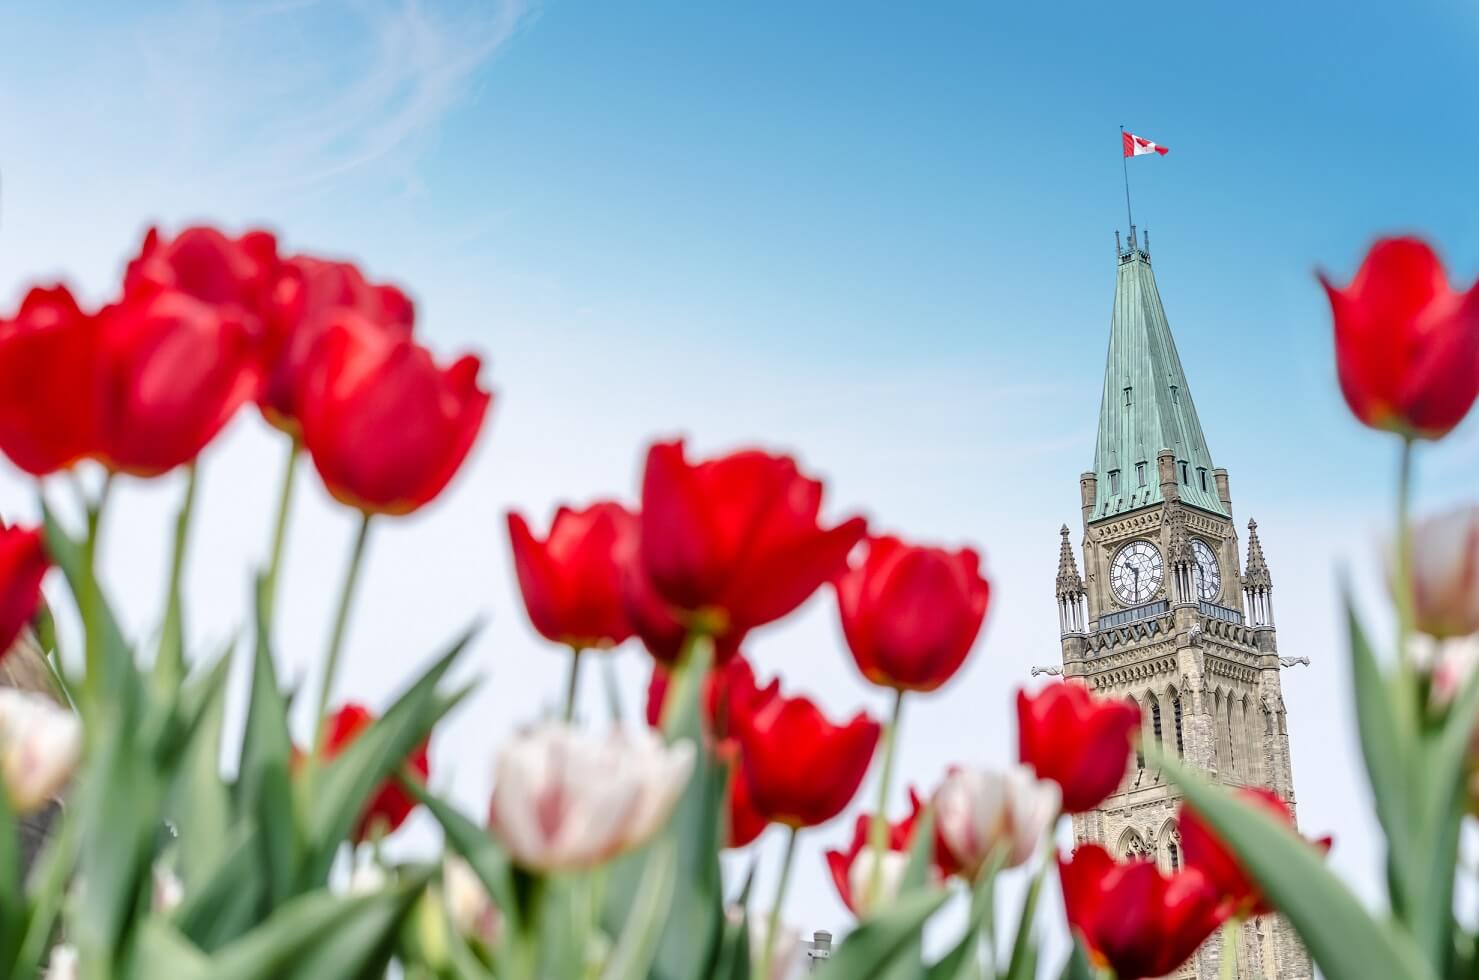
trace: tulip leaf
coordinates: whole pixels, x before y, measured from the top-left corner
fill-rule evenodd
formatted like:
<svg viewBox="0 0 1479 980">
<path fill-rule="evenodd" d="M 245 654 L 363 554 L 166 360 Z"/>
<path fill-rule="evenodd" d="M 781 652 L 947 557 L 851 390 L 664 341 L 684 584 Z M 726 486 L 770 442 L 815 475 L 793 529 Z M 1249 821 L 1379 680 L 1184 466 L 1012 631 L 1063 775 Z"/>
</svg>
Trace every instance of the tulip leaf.
<svg viewBox="0 0 1479 980">
<path fill-rule="evenodd" d="M 126 641 L 101 587 L 88 568 L 83 546 L 70 537 L 42 498 L 41 504 L 47 553 L 66 578 L 78 610 L 88 609 L 87 595 L 95 589 L 95 625 L 100 640 L 102 674 L 98 686 L 108 693 L 110 703 L 116 706 L 123 717 L 131 719 L 139 705 L 140 687 L 130 646 Z"/>
<path fill-rule="evenodd" d="M 1345 598 L 1358 733 L 1377 813 L 1388 843 L 1388 870 L 1393 892 L 1392 899 L 1399 914 L 1408 904 L 1408 893 L 1414 888 L 1411 876 L 1417 869 L 1412 817 L 1409 810 L 1412 793 L 1405 747 L 1412 744 L 1412 733 L 1399 730 L 1390 691 L 1363 630 L 1351 598 L 1348 593 Z"/>
<path fill-rule="evenodd" d="M 30 914 L 23 940 L 11 975 L 19 977 L 35 976 L 54 939 L 56 918 L 60 910 L 63 894 L 74 864 L 80 836 L 80 820 L 70 813 L 69 808 L 59 810 L 54 832 L 43 847 L 32 867 L 27 884 L 30 900 Z"/>
<path fill-rule="evenodd" d="M 1055 867 L 1056 849 L 1050 836 L 1045 845 L 1043 859 L 1031 882 L 1023 905 L 1011 956 L 1005 976 L 1006 980 L 1031 980 L 1035 975 L 1036 968 L 1037 950 L 1033 935 L 1035 915 L 1043 885 L 1050 868 Z"/>
<path fill-rule="evenodd" d="M 222 842 L 220 856 L 215 864 L 197 870 L 193 879 L 184 879 L 184 900 L 170 917 L 179 929 L 202 949 L 212 951 L 237 937 L 254 923 L 258 908 L 265 897 L 266 879 L 261 873 L 259 858 L 261 845 L 258 826 L 250 816 L 237 824 Z"/>
<path fill-rule="evenodd" d="M 1102 972 L 1092 964 L 1081 942 L 1075 937 L 1069 957 L 1060 976 L 1060 980 L 1098 980 Z"/>
<path fill-rule="evenodd" d="M 188 741 L 174 775 L 168 812 L 177 831 L 181 858 L 181 878 L 187 895 L 207 885 L 207 876 L 221 861 L 229 841 L 232 816 L 230 794 L 220 775 L 221 736 L 225 707 L 225 683 L 229 661 L 223 657 L 205 676 L 186 688 L 181 697 L 181 711 L 185 716 Z"/>
<path fill-rule="evenodd" d="M 382 716 L 357 735 L 338 755 L 324 765 L 313 786 L 305 830 L 307 859 L 300 873 L 300 885 L 313 888 L 326 880 L 339 845 L 347 838 L 377 786 L 394 775 L 409 754 L 428 738 L 433 727 L 457 700 L 439 699 L 435 688 L 480 627 L 474 625 L 452 644 Z"/>
<path fill-rule="evenodd" d="M 4 786 L 0 784 L 0 967 L 5 967 L 13 961 L 20 947 L 25 926 L 25 907 L 21 885 L 21 859 L 18 835 L 18 818 L 9 801 L 9 795 Z"/>
<path fill-rule="evenodd" d="M 1374 919 L 1326 866 L 1322 854 L 1298 833 L 1263 810 L 1247 804 L 1163 754 L 1161 762 L 1171 780 L 1181 787 L 1186 799 L 1259 884 L 1271 904 L 1289 919 L 1320 969 L 1329 977 L 1381 977 L 1385 980 L 1434 980 L 1435 975 L 1418 955 L 1410 937 L 1394 926 Z"/>
<path fill-rule="evenodd" d="M 677 872 L 676 846 L 672 840 L 664 840 L 652 849 L 630 914 L 601 975 L 601 980 L 647 980 L 656 956 L 658 945 L 672 906 Z"/>
<path fill-rule="evenodd" d="M 251 816 L 259 823 L 263 867 L 266 871 L 268 899 L 273 907 L 294 894 L 303 845 L 296 819 L 290 773 L 293 748 L 288 723 L 288 703 L 280 688 L 267 631 L 265 582 L 259 574 L 255 582 L 256 637 L 246 726 L 242 742 L 236 790 L 239 812 Z"/>
<path fill-rule="evenodd" d="M 166 977 L 170 980 L 206 980 L 213 976 L 208 958 L 183 935 L 163 918 L 153 917 L 141 921 L 134 940 L 132 977 Z"/>
<path fill-rule="evenodd" d="M 1006 858 L 1006 848 L 994 848 L 992 855 L 972 889 L 972 900 L 963 935 L 954 947 L 926 971 L 926 980 L 974 980 L 981 975 L 977 955 L 983 930 L 990 934 L 988 926 L 994 911 L 995 891 L 995 879 Z"/>
<path fill-rule="evenodd" d="M 219 951 L 212 962 L 210 980 L 353 980 L 366 976 L 379 976 L 389 959 L 400 925 L 421 895 L 431 875 L 430 867 L 402 873 L 401 880 L 381 892 L 345 898 L 320 890 L 306 893 L 283 904 L 257 928 Z"/>
<path fill-rule="evenodd" d="M 910 840 L 908 859 L 900 884 L 901 893 L 916 890 L 930 885 L 935 853 L 935 819 L 932 804 L 926 804 L 921 810 L 915 822 Z"/>
<path fill-rule="evenodd" d="M 415 795 L 442 827 L 449 846 L 466 861 L 487 890 L 494 904 L 511 930 L 518 931 L 520 913 L 514 885 L 512 865 L 507 854 L 488 831 L 469 820 L 452 806 L 431 793 L 416 781 L 402 777 L 401 782 Z"/>
<path fill-rule="evenodd" d="M 719 941 L 715 964 L 712 974 L 713 980 L 749 980 L 752 969 L 751 961 L 749 911 L 742 899 L 736 907 L 737 915 L 726 916 Z"/>
<path fill-rule="evenodd" d="M 695 747 L 693 772 L 671 818 L 665 836 L 677 842 L 677 888 L 657 955 L 656 974 L 668 980 L 678 980 L 703 975 L 714 959 L 723 924 L 722 875 L 718 856 L 723 844 L 728 771 L 705 746 L 702 695 L 703 682 L 714 662 L 713 639 L 698 636 L 690 643 L 686 659 L 674 673 L 664 714 L 664 732 L 671 743 L 687 739 Z M 618 923 L 626 911 L 617 907 Z"/>
<path fill-rule="evenodd" d="M 835 954 L 816 974 L 816 980 L 877 980 L 889 976 L 899 954 L 910 955 L 918 944 L 925 923 L 946 901 L 949 893 L 943 889 L 931 888 L 918 890 L 902 896 L 882 913 L 865 920 L 838 946 Z"/>
</svg>

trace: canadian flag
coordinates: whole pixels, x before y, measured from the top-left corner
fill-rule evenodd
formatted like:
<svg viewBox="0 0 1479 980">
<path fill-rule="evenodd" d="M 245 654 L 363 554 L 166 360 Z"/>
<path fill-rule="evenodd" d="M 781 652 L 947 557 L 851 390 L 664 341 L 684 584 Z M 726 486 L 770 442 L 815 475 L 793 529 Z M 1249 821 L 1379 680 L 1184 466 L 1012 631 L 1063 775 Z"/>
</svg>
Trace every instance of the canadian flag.
<svg viewBox="0 0 1479 980">
<path fill-rule="evenodd" d="M 1123 156 L 1130 157 L 1154 153 L 1164 156 L 1169 152 L 1167 147 L 1162 146 L 1143 138 L 1127 132 L 1122 132 L 1123 150 Z"/>
</svg>

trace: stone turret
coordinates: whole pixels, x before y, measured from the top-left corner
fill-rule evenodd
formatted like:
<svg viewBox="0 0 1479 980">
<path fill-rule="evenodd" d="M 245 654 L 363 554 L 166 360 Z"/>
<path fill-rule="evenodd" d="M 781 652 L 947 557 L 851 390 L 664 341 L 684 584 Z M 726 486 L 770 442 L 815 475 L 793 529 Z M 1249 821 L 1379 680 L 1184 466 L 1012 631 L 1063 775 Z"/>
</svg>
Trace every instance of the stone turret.
<svg viewBox="0 0 1479 980">
<path fill-rule="evenodd" d="M 1070 541 L 1070 532 L 1067 524 L 1060 528 L 1060 551 L 1056 587 L 1060 616 L 1060 634 L 1083 634 L 1087 629 L 1087 615 L 1084 583 L 1079 571 Z"/>
<path fill-rule="evenodd" d="M 1272 580 L 1257 531 L 1257 520 L 1250 519 L 1248 523 L 1248 549 L 1242 584 L 1249 624 L 1256 628 L 1272 628 L 1274 624 L 1271 596 Z"/>
</svg>

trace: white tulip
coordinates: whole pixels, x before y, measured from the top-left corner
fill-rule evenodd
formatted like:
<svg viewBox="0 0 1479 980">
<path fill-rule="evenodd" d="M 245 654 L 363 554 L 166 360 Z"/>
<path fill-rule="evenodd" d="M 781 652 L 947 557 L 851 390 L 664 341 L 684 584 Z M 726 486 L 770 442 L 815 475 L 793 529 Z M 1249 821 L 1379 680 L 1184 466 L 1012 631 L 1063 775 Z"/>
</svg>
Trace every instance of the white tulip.
<svg viewBox="0 0 1479 980">
<path fill-rule="evenodd" d="M 346 889 L 348 896 L 356 897 L 374 894 L 384 890 L 389 880 L 385 870 L 377 863 L 372 862 L 357 865 L 352 871 Z"/>
<path fill-rule="evenodd" d="M 910 858 L 907 852 L 888 849 L 883 851 L 880 862 L 877 853 L 870 847 L 864 847 L 855 857 L 848 871 L 848 883 L 855 915 L 860 919 L 867 917 L 874 909 L 889 906 L 898 896 Z M 876 890 L 872 890 L 874 863 L 880 863 Z"/>
<path fill-rule="evenodd" d="M 1019 764 L 1004 772 L 960 768 L 951 772 L 935 794 L 935 808 L 940 832 L 950 852 L 967 878 L 975 879 L 996 847 L 1005 848 L 1005 867 L 1013 867 L 1028 861 L 1037 851 L 1060 811 L 1061 792 L 1056 783 L 1037 779 L 1030 768 Z"/>
<path fill-rule="evenodd" d="M 519 866 L 545 872 L 591 868 L 646 842 L 666 821 L 692 773 L 694 748 L 689 742 L 667 746 L 652 730 L 616 731 L 601 737 L 559 722 L 545 722 L 515 737 L 499 754 L 491 810 L 491 826 Z"/>
<path fill-rule="evenodd" d="M 478 940 L 489 947 L 497 940 L 499 921 L 499 913 L 481 880 L 464 859 L 450 854 L 443 861 L 443 888 L 447 910 L 454 928 L 464 937 Z"/>
<path fill-rule="evenodd" d="M 79 976 L 79 963 L 77 950 L 72 946 L 63 944 L 54 947 L 51 952 L 44 980 L 76 980 Z"/>
<path fill-rule="evenodd" d="M 12 808 L 21 815 L 44 807 L 58 794 L 70 779 L 80 760 L 82 745 L 82 728 L 77 716 L 44 696 L 9 688 L 0 689 L 0 767 Z"/>
</svg>

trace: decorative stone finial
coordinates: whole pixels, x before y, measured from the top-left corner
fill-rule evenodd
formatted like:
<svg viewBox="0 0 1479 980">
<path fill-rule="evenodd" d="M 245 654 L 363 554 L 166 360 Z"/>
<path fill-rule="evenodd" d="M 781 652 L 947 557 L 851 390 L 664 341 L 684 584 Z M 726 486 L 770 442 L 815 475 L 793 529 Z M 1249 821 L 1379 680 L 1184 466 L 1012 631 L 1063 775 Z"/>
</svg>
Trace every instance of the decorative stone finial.
<svg viewBox="0 0 1479 980">
<path fill-rule="evenodd" d="M 1247 557 L 1244 576 L 1245 588 L 1269 590 L 1272 586 L 1271 577 L 1257 532 L 1257 520 L 1250 519 L 1248 523 L 1249 536 Z"/>
<path fill-rule="evenodd" d="M 1076 565 L 1076 561 L 1070 541 L 1070 531 L 1066 524 L 1060 528 L 1060 554 L 1056 585 L 1056 594 L 1059 599 L 1081 596 L 1084 591 L 1084 584 Z"/>
</svg>

